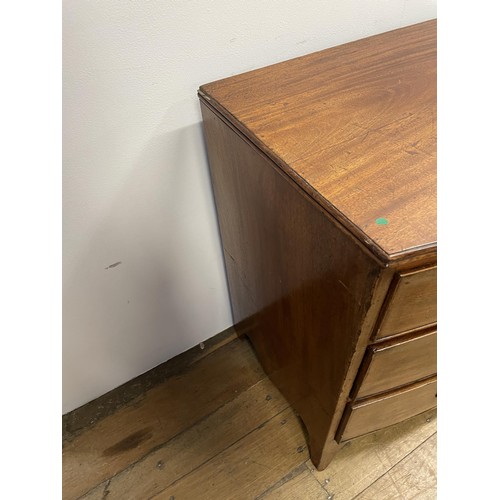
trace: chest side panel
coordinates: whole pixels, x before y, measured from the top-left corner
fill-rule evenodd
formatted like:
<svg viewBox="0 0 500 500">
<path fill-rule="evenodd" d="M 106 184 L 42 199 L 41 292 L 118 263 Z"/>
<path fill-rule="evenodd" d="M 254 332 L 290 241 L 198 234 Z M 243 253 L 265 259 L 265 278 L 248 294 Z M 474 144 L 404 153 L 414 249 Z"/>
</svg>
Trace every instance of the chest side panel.
<svg viewBox="0 0 500 500">
<path fill-rule="evenodd" d="M 204 126 L 235 324 L 244 325 L 267 373 L 300 414 L 306 425 L 322 429 L 317 435 L 328 433 L 343 387 L 381 268 L 365 249 L 257 149 L 234 130 L 209 108 L 202 104 Z"/>
</svg>

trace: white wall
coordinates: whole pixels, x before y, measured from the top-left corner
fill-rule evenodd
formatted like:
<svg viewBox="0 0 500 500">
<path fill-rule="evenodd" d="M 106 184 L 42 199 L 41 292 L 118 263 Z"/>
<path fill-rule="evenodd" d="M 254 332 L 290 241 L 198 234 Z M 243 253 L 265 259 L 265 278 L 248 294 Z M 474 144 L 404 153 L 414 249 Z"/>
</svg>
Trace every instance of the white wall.
<svg viewBox="0 0 500 500">
<path fill-rule="evenodd" d="M 202 135 L 196 91 L 201 84 L 356 39 L 436 17 L 436 0 L 253 0 L 135 0 L 63 0 L 63 411 L 68 412 L 227 328 L 232 323 Z"/>
</svg>

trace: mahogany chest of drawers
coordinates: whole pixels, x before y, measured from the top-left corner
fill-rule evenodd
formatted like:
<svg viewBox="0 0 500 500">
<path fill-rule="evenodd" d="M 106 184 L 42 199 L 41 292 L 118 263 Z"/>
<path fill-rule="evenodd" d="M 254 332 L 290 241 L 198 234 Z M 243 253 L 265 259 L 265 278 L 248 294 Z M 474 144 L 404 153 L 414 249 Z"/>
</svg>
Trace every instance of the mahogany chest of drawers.
<svg viewBox="0 0 500 500">
<path fill-rule="evenodd" d="M 341 443 L 403 420 L 436 406 L 436 21 L 428 21 L 201 86 L 199 91 L 205 135 L 234 320 L 237 329 L 249 337 L 266 372 L 301 417 L 307 430 L 311 459 L 319 470 L 327 466 Z"/>
</svg>

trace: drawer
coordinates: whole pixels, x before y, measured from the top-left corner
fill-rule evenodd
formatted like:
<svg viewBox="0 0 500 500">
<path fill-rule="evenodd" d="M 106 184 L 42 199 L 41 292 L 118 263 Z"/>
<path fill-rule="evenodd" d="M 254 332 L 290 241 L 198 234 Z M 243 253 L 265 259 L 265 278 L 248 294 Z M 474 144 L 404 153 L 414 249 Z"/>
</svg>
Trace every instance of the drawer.
<svg viewBox="0 0 500 500">
<path fill-rule="evenodd" d="M 435 329 L 422 334 L 407 336 L 403 338 L 399 338 L 379 344 L 369 346 L 362 363 L 352 394 L 352 399 L 365 397 L 389 390 L 437 374 L 437 334 Z"/>
<path fill-rule="evenodd" d="M 348 440 L 383 428 L 403 421 L 411 417 L 435 407 L 437 403 L 437 381 L 436 376 L 421 382 L 379 396 L 348 404 L 345 411 L 335 439 L 339 442 Z"/>
<path fill-rule="evenodd" d="M 395 275 L 383 308 L 382 318 L 376 333 L 376 338 L 391 336 L 425 326 L 435 324 L 437 319 L 437 266 L 414 271 L 397 273 Z"/>
</svg>

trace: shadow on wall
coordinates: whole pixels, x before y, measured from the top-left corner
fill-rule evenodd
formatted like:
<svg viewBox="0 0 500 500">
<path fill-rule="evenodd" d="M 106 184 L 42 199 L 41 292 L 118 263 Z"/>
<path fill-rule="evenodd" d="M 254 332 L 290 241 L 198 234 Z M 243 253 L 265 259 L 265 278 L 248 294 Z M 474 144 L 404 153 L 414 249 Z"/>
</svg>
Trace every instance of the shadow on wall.
<svg viewBox="0 0 500 500">
<path fill-rule="evenodd" d="M 87 240 L 87 245 L 69 270 L 65 270 L 63 292 L 63 412 L 68 411 L 100 395 L 228 327 L 231 323 L 225 278 L 201 124 L 197 123 L 151 139 L 100 220 L 100 224 Z"/>
</svg>

